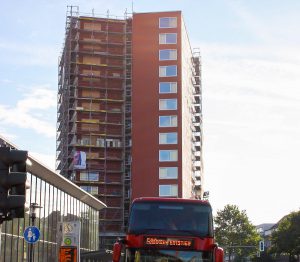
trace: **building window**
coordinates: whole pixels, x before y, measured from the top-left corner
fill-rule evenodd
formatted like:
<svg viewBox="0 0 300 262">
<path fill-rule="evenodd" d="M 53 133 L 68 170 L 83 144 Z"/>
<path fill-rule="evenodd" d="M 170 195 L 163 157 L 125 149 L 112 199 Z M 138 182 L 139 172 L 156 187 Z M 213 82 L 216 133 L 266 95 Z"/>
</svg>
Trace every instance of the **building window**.
<svg viewBox="0 0 300 262">
<path fill-rule="evenodd" d="M 177 99 L 159 99 L 159 110 L 176 110 L 177 108 Z"/>
<path fill-rule="evenodd" d="M 175 65 L 171 65 L 169 66 L 160 66 L 159 69 L 159 76 L 162 77 L 168 77 L 177 76 L 177 66 Z"/>
<path fill-rule="evenodd" d="M 177 93 L 177 82 L 160 82 L 159 85 L 159 93 Z"/>
<path fill-rule="evenodd" d="M 96 186 L 80 186 L 80 188 L 81 188 L 87 192 L 91 194 L 98 194 L 98 187 Z"/>
<path fill-rule="evenodd" d="M 161 197 L 165 197 L 163 196 L 168 197 L 166 196 L 177 197 L 178 195 L 178 185 L 159 185 L 159 196 Z"/>
<path fill-rule="evenodd" d="M 177 116 L 159 116 L 159 127 L 177 127 Z"/>
<path fill-rule="evenodd" d="M 163 50 L 159 50 L 159 59 L 160 61 L 165 60 L 177 60 L 177 50 L 175 49 L 165 49 Z"/>
<path fill-rule="evenodd" d="M 177 144 L 177 132 L 172 132 L 174 133 L 159 133 L 159 144 Z"/>
<path fill-rule="evenodd" d="M 177 161 L 178 159 L 178 151 L 176 150 L 159 150 L 159 161 L 162 162 Z"/>
<path fill-rule="evenodd" d="M 161 33 L 163 34 L 159 34 L 159 44 L 177 44 L 177 33 Z"/>
<path fill-rule="evenodd" d="M 163 18 L 159 18 L 159 28 L 176 28 L 177 26 L 177 17 L 161 17 Z"/>
<path fill-rule="evenodd" d="M 80 172 L 80 181 L 99 181 L 99 175 L 98 173 L 94 173 Z"/>
<path fill-rule="evenodd" d="M 106 139 L 106 147 L 121 147 L 121 141 L 118 139 Z"/>
<path fill-rule="evenodd" d="M 91 144 L 90 141 L 90 137 L 82 137 L 81 142 L 80 144 L 83 145 L 90 145 Z"/>
<path fill-rule="evenodd" d="M 162 179 L 177 179 L 178 177 L 178 167 L 159 167 L 159 178 Z"/>
</svg>

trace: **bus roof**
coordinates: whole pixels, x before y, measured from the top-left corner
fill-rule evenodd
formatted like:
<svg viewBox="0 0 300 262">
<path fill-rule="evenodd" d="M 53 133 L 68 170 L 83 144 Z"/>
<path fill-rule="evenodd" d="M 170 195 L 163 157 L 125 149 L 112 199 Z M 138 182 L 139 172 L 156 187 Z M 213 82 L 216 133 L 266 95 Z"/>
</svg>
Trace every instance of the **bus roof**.
<svg viewBox="0 0 300 262">
<path fill-rule="evenodd" d="M 208 201 L 204 200 L 193 199 L 175 198 L 171 198 L 153 197 L 142 197 L 134 199 L 132 203 L 141 202 L 170 202 L 187 203 L 202 204 L 210 206 L 210 204 Z"/>
</svg>

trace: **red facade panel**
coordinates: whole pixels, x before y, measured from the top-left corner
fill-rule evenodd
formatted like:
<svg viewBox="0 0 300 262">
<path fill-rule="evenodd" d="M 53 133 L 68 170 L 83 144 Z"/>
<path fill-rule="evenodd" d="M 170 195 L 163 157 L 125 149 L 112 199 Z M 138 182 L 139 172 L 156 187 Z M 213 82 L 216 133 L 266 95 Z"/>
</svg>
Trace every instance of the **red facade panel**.
<svg viewBox="0 0 300 262">
<path fill-rule="evenodd" d="M 181 106 L 180 102 L 181 98 L 180 91 L 181 76 L 180 45 L 181 12 L 162 12 L 160 13 L 142 13 L 133 15 L 132 53 L 133 61 L 132 98 L 132 192 L 132 199 L 143 196 L 159 196 L 159 184 L 178 184 L 178 195 L 181 196 L 181 184 L 180 180 L 181 160 L 181 127 Z M 178 104 L 177 110 L 167 111 L 159 111 L 159 98 L 166 98 L 166 95 L 159 95 L 159 65 L 177 65 L 177 77 L 169 77 L 161 79 L 163 81 L 178 82 L 178 90 L 177 94 L 173 94 L 172 98 L 177 98 Z M 159 33 L 170 33 L 177 33 L 177 45 L 172 45 L 172 49 L 177 48 L 177 61 L 159 61 L 159 49 L 167 49 L 168 45 L 159 45 Z M 159 181 L 159 166 L 178 166 L 179 173 L 178 180 L 163 180 Z M 178 132 L 178 145 L 159 145 L 159 132 L 169 132 L 167 131 Z M 159 149 L 178 149 L 178 162 L 167 162 L 159 163 Z M 159 128 L 159 115 L 178 115 L 178 127 L 166 128 Z M 177 17 L 177 28 L 169 28 L 159 29 L 159 17 Z"/>
</svg>

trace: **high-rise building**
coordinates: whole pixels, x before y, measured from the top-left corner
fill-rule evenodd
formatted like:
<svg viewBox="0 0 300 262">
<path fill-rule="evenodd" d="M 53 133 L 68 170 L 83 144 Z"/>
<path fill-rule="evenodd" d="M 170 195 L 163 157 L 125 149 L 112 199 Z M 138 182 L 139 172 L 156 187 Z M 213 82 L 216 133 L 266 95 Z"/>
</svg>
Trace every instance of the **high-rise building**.
<svg viewBox="0 0 300 262">
<path fill-rule="evenodd" d="M 181 11 L 126 14 L 121 18 L 109 16 L 81 15 L 76 7 L 69 7 L 66 22 L 65 42 L 59 66 L 57 145 L 57 170 L 72 181 L 104 202 L 108 207 L 100 212 L 100 245 L 109 246 L 117 236 L 122 236 L 126 228 L 130 201 L 136 197 L 147 196 L 201 198 L 203 193 L 202 182 L 202 127 L 200 51 L 191 48 Z"/>
</svg>

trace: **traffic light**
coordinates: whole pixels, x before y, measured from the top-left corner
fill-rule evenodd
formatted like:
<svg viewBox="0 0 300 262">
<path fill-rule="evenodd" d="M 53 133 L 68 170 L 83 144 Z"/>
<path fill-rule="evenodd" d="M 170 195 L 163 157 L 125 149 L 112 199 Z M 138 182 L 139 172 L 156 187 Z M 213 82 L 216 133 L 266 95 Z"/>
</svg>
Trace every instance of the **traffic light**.
<svg viewBox="0 0 300 262">
<path fill-rule="evenodd" d="M 0 147 L 0 223 L 5 220 L 10 220 L 13 218 L 23 218 L 25 212 L 28 208 L 26 205 L 26 190 L 30 188 L 30 187 L 27 181 L 26 165 L 26 161 L 28 157 L 28 152 L 26 151 L 10 149 L 9 147 Z"/>
<path fill-rule="evenodd" d="M 259 251 L 262 252 L 264 251 L 264 241 L 260 241 L 259 244 Z"/>
</svg>

